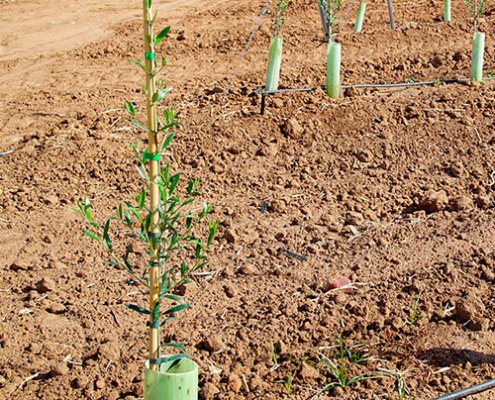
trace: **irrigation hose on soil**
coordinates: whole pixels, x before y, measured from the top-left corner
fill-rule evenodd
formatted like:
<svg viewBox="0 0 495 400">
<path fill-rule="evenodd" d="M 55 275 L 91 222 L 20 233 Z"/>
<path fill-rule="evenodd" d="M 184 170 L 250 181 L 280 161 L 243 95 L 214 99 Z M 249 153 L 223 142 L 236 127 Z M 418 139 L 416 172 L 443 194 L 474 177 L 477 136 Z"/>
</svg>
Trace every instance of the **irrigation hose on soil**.
<svg viewBox="0 0 495 400">
<path fill-rule="evenodd" d="M 357 89 L 378 88 L 376 89 L 385 88 L 403 88 L 421 86 L 433 86 L 444 83 L 444 84 L 463 83 L 471 81 L 467 78 L 457 78 L 453 79 L 417 82 L 389 84 L 350 84 L 341 86 L 342 89 L 346 89 L 353 88 Z M 294 93 L 311 92 L 317 90 L 318 87 L 298 88 L 290 88 L 274 90 L 265 90 L 265 86 L 261 86 L 252 91 L 256 94 L 261 95 L 261 114 L 264 114 L 264 112 L 266 101 L 266 96 L 278 93 Z M 487 78 L 483 78 L 483 81 L 493 81 L 495 78 L 489 77 Z M 326 90 L 326 86 L 320 86 L 324 90 Z"/>
<path fill-rule="evenodd" d="M 457 391 L 450 394 L 439 397 L 433 400 L 456 400 L 465 398 L 465 397 L 473 395 L 490 389 L 495 388 L 495 379 L 492 379 L 483 383 L 472 386 L 468 388 Z"/>
</svg>

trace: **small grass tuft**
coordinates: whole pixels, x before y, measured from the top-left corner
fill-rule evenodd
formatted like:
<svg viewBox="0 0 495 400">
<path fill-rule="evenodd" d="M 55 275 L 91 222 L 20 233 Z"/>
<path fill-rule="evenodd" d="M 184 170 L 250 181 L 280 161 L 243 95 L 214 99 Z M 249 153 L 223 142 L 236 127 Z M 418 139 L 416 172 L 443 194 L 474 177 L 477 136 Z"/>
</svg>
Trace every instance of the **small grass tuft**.
<svg viewBox="0 0 495 400">
<path fill-rule="evenodd" d="M 411 310 L 410 310 L 408 319 L 407 324 L 412 326 L 416 324 L 423 319 L 424 315 L 420 312 L 419 307 L 420 299 L 420 295 L 418 295 L 412 304 Z"/>
<path fill-rule="evenodd" d="M 376 360 L 374 357 L 370 356 L 363 350 L 361 345 L 350 346 L 345 344 L 344 339 L 340 337 L 336 352 L 332 358 L 327 356 L 320 351 L 319 358 L 328 374 L 330 381 L 310 398 L 314 399 L 324 392 L 340 388 L 344 389 L 361 381 L 376 379 L 380 377 L 373 372 L 369 374 L 355 372 L 356 366 L 372 361 Z"/>
</svg>

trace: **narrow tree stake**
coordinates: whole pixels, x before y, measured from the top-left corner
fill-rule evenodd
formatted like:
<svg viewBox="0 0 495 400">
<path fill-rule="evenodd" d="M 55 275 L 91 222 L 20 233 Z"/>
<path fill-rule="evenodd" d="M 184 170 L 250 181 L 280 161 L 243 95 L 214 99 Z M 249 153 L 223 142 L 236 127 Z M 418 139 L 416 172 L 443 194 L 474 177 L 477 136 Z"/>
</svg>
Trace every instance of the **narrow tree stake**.
<svg viewBox="0 0 495 400">
<path fill-rule="evenodd" d="M 392 1 L 393 0 L 387 0 L 388 10 L 389 11 L 390 25 L 392 30 L 395 31 L 396 29 L 393 6 Z"/>
<path fill-rule="evenodd" d="M 328 24 L 326 10 L 326 5 L 322 0 L 318 0 L 318 4 L 320 15 L 324 37 L 325 42 L 328 43 L 329 39 Z"/>
<path fill-rule="evenodd" d="M 148 136 L 148 151 L 151 156 L 149 162 L 150 202 L 151 222 L 149 232 L 150 238 L 158 238 L 160 234 L 159 227 L 159 204 L 160 198 L 159 187 L 157 183 L 159 172 L 159 162 L 156 156 L 158 152 L 157 141 L 157 109 L 156 103 L 151 99 L 156 89 L 155 72 L 156 66 L 154 48 L 153 16 L 151 5 L 149 0 L 143 0 L 143 10 L 144 32 L 146 81 L 147 101 L 147 120 L 149 133 Z M 157 371 L 157 363 L 160 356 L 160 347 L 159 320 L 158 327 L 154 317 L 159 306 L 159 296 L 161 288 L 160 279 L 159 249 L 157 243 L 154 243 L 150 261 L 149 275 L 150 283 L 150 322 L 149 353 L 150 367 L 153 371 Z"/>
</svg>

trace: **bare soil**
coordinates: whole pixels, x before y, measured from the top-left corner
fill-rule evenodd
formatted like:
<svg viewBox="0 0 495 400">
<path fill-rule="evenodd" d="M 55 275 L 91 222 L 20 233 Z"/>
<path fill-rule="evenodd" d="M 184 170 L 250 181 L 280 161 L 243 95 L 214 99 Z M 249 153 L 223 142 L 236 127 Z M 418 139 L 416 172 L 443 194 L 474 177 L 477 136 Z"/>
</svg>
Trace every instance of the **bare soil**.
<svg viewBox="0 0 495 400">
<path fill-rule="evenodd" d="M 494 129 L 495 95 L 493 84 L 443 84 L 402 89 L 348 89 L 340 100 L 329 100 L 322 90 L 269 96 L 265 116 L 259 115 L 259 96 L 252 91 L 263 84 L 270 33 L 269 18 L 265 18 L 242 65 L 235 67 L 264 1 L 172 0 L 159 4 L 160 21 L 174 27 L 162 49 L 170 58 L 165 78 L 174 88 L 167 102 L 176 109 L 183 124 L 171 149 L 174 168 L 202 179 L 204 198 L 213 203 L 222 228 L 211 253 L 209 272 L 185 292 L 194 305 L 164 331 L 165 336 L 188 345 L 189 354 L 200 363 L 202 399 L 288 399 L 283 381 L 294 375 L 290 398 L 306 399 L 332 380 L 318 358 L 319 350 L 331 358 L 340 338 L 375 358 L 352 368 L 352 374 L 370 374 L 376 378 L 322 394 L 319 399 L 399 399 L 397 379 L 386 374 L 401 372 L 409 390 L 408 399 L 429 399 L 494 377 L 495 369 L 494 231 L 495 139 Z M 119 199 L 130 197 L 140 185 L 127 144 L 145 137 L 128 124 L 122 106 L 124 99 L 141 104 L 141 76 L 130 60 L 142 56 L 140 5 L 109 0 L 101 4 L 87 0 L 48 1 L 0 0 L 0 301 L 0 399 L 142 399 L 142 374 L 146 351 L 146 324 L 123 304 L 142 301 L 124 273 L 105 266 L 105 254 L 80 233 L 83 224 L 71 211 L 77 200 L 89 194 L 100 217 L 110 214 Z M 472 32 L 463 2 L 454 2 L 453 23 L 441 25 L 442 1 L 399 2 L 395 5 L 398 31 L 390 32 L 385 1 L 370 0 L 362 35 L 351 34 L 357 2 L 343 8 L 339 37 L 343 47 L 343 79 L 345 83 L 383 83 L 468 77 Z M 316 1 L 300 0 L 289 12 L 285 35 L 282 87 L 315 87 L 325 80 L 325 53 Z M 494 4 L 490 3 L 479 28 L 487 34 L 485 73 L 495 68 Z M 349 278 L 355 289 L 332 291 L 338 278 Z M 222 94 L 235 71 L 238 77 L 226 100 Z M 493 391 L 471 397 L 478 400 L 494 398 Z M 419 318 L 410 318 L 417 301 Z"/>
</svg>

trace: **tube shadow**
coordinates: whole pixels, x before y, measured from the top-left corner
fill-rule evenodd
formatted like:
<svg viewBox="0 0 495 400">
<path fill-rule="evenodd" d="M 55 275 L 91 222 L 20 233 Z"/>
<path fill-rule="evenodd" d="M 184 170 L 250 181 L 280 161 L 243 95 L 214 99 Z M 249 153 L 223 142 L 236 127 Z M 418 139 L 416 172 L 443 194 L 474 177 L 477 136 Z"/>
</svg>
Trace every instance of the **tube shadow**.
<svg viewBox="0 0 495 400">
<path fill-rule="evenodd" d="M 446 367 L 455 364 L 464 364 L 468 362 L 475 366 L 482 364 L 495 364 L 495 356 L 486 354 L 480 352 L 469 350 L 463 350 L 443 348 L 434 348 L 432 349 L 424 350 L 417 353 L 417 358 L 426 362 L 431 365 L 434 365 L 438 367 Z"/>
</svg>

